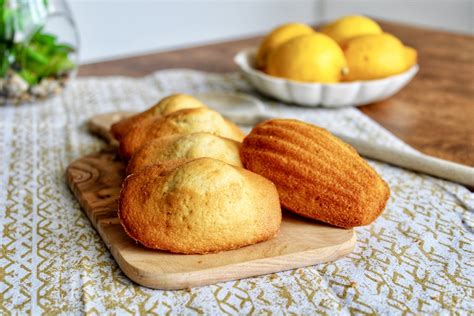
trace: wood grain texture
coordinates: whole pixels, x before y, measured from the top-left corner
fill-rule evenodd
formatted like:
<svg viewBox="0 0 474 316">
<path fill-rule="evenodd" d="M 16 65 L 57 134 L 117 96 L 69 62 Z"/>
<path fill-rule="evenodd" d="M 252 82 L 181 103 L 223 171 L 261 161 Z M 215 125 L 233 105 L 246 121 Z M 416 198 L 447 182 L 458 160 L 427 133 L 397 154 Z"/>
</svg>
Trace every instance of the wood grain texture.
<svg viewBox="0 0 474 316">
<path fill-rule="evenodd" d="M 398 94 L 388 100 L 362 107 L 362 111 L 406 142 L 424 153 L 468 165 L 474 166 L 474 102 L 474 37 L 381 21 L 383 29 L 398 36 L 408 45 L 415 47 L 419 52 L 420 72 L 410 84 Z M 236 71 L 237 67 L 233 64 L 232 58 L 239 50 L 258 45 L 261 37 L 252 38 L 136 57 L 81 66 L 80 75 L 115 75 L 142 76 L 159 69 L 174 68 L 190 68 L 199 70 L 219 72 Z"/>
<path fill-rule="evenodd" d="M 128 237 L 122 227 L 117 216 L 117 202 L 124 174 L 124 165 L 116 157 L 116 150 L 112 147 L 101 152 L 78 159 L 69 166 L 66 173 L 67 182 L 89 218 L 125 274 L 134 281 L 144 286 L 162 289 L 179 289 L 200 286 L 276 272 L 334 260 L 351 252 L 356 244 L 355 230 L 350 229 L 341 229 L 285 213 L 280 232 L 277 237 L 265 242 L 230 251 L 204 255 L 183 255 L 147 249 Z"/>
</svg>

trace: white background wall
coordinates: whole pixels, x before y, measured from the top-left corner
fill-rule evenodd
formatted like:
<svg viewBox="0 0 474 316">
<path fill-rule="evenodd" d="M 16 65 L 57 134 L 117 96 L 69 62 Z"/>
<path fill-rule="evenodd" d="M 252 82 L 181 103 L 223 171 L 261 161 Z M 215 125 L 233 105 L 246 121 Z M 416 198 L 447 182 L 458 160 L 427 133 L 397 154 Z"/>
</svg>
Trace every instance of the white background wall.
<svg viewBox="0 0 474 316">
<path fill-rule="evenodd" d="M 466 33 L 474 33 L 474 0 L 332 0 L 323 0 L 323 15 L 325 19 L 331 19 L 356 12 L 360 12 L 371 16 L 383 18 L 392 21 L 396 21 L 423 26 L 457 32 Z"/>
<path fill-rule="evenodd" d="M 116 58 L 154 51 L 160 51 L 242 37 L 262 33 L 281 23 L 292 21 L 314 23 L 353 13 L 359 13 L 392 20 L 466 33 L 473 33 L 474 9 L 474 0 L 279 0 L 275 1 L 263 0 L 242 0 L 238 1 L 222 0 L 173 1 L 147 0 L 68 0 L 80 32 L 81 42 L 81 59 L 82 63 Z"/>
</svg>

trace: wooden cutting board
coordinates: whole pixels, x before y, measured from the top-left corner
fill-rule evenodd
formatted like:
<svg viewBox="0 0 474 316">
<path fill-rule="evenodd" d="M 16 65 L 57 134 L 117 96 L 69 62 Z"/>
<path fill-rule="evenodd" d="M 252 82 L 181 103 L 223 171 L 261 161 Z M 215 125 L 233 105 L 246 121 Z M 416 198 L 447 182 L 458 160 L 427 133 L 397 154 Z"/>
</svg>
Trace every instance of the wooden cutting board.
<svg viewBox="0 0 474 316">
<path fill-rule="evenodd" d="M 337 259 L 351 252 L 356 244 L 355 230 L 350 229 L 341 229 L 284 212 L 280 233 L 272 240 L 230 251 L 203 255 L 183 255 L 147 249 L 128 237 L 122 227 L 117 216 L 117 202 L 124 175 L 125 166 L 116 156 L 116 148 L 111 146 L 102 151 L 79 159 L 70 164 L 66 171 L 67 182 L 89 218 L 122 270 L 130 279 L 143 286 L 160 289 L 180 289 L 200 286 L 287 270 L 312 265 Z"/>
</svg>

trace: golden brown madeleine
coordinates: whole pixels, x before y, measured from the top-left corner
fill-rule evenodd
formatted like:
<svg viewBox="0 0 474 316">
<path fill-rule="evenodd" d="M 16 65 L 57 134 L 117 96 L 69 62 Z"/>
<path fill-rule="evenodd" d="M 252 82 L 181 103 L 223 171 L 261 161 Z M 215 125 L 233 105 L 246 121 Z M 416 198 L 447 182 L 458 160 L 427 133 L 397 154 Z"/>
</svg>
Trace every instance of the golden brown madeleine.
<svg viewBox="0 0 474 316">
<path fill-rule="evenodd" d="M 120 142 L 120 154 L 125 159 L 129 159 L 135 151 L 151 140 L 161 137 L 179 134 L 185 134 L 199 132 L 205 132 L 242 142 L 244 135 L 240 129 L 233 123 L 224 119 L 220 114 L 208 108 L 196 108 L 194 109 L 186 109 L 174 112 L 162 117 L 156 118 L 148 118 L 144 120 L 138 125 L 134 125 L 130 131 Z"/>
<path fill-rule="evenodd" d="M 282 205 L 289 210 L 306 217 L 322 221 L 336 226 L 348 228 L 356 226 L 367 225 L 376 219 L 384 209 L 390 194 L 388 185 L 382 179 L 358 154 L 352 147 L 334 136 L 324 129 L 297 120 L 275 119 L 266 121 L 256 126 L 244 140 L 241 149 L 241 159 L 246 168 L 265 177 L 274 182 L 277 187 Z"/>
<path fill-rule="evenodd" d="M 204 157 L 214 158 L 235 166 L 243 167 L 239 156 L 240 144 L 239 142 L 208 133 L 201 132 L 189 134 L 168 136 L 155 139 L 147 143 L 134 153 L 127 166 L 127 174 L 135 173 L 140 170 L 151 165 L 163 163 L 170 160 L 183 159 L 194 159 Z"/>
<path fill-rule="evenodd" d="M 147 110 L 124 119 L 112 125 L 111 131 L 115 139 L 120 140 L 126 135 L 133 125 L 138 124 L 147 118 L 154 117 L 158 117 L 169 114 L 176 111 L 189 108 L 194 108 L 205 107 L 207 106 L 197 99 L 189 95 L 183 94 L 173 94 L 163 99 Z"/>
<path fill-rule="evenodd" d="M 199 158 L 180 162 L 170 161 L 162 165 L 154 165 L 129 176 L 124 182 L 119 201 L 119 218 L 125 230 L 130 237 L 149 248 L 157 249 L 186 254 L 198 254 L 228 250 L 249 245 L 272 238 L 277 234 L 281 223 L 281 210 L 277 191 L 273 183 L 266 179 L 245 169 L 229 165 L 221 161 L 210 158 Z"/>
</svg>

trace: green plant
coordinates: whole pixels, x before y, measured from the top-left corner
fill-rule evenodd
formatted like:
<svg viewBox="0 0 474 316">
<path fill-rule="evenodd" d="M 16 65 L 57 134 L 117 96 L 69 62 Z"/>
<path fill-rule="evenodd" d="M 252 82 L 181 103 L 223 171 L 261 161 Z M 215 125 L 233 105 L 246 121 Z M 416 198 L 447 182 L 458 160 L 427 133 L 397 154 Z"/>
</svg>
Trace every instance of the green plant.
<svg viewBox="0 0 474 316">
<path fill-rule="evenodd" d="M 73 69 L 75 65 L 70 58 L 70 54 L 74 51 L 73 47 L 63 43 L 59 43 L 58 38 L 54 35 L 43 31 L 44 25 L 38 25 L 38 23 L 31 23 L 31 15 L 30 8 L 22 6 L 21 3 L 14 6 L 9 6 L 9 0 L 0 0 L 0 78 L 5 76 L 8 70 L 11 69 L 18 73 L 29 85 L 34 85 L 40 82 L 43 78 L 60 76 Z M 15 34 L 25 32 L 28 25 L 34 25 L 31 35 L 24 40 L 15 42 Z M 48 0 L 44 0 L 36 5 L 41 5 L 46 8 Z"/>
</svg>

